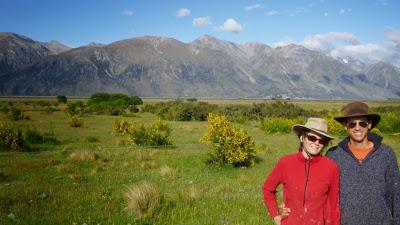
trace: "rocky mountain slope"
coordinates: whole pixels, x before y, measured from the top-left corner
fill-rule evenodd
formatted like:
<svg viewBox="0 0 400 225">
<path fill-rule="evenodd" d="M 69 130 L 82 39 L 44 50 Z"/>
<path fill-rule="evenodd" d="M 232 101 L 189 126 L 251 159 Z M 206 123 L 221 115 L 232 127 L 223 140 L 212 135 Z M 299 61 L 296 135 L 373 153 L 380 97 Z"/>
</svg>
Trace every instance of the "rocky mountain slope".
<svg viewBox="0 0 400 225">
<path fill-rule="evenodd" d="M 11 35 L 12 37 L 4 38 L 8 33 L 0 33 L 0 95 L 70 95 L 87 96 L 97 92 L 119 92 L 148 97 L 202 97 L 261 98 L 281 95 L 294 98 L 343 99 L 365 98 L 374 99 L 392 98 L 400 96 L 400 69 L 388 64 L 382 63 L 360 66 L 359 62 L 337 59 L 298 45 L 291 45 L 275 48 L 259 43 L 248 43 L 240 45 L 206 35 L 190 43 L 184 43 L 171 38 L 148 36 L 119 41 L 106 45 L 91 45 L 68 50 L 64 49 L 58 53 L 40 43 L 19 35 Z"/>
</svg>

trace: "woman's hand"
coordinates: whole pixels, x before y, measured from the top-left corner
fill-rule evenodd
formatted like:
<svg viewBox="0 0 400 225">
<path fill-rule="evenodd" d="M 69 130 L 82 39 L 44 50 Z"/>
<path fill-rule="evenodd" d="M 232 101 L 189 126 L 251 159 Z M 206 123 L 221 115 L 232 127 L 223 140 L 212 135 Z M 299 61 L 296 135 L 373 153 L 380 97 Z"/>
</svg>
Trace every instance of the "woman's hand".
<svg viewBox="0 0 400 225">
<path fill-rule="evenodd" d="M 273 218 L 276 225 L 281 225 L 281 221 L 282 217 L 283 216 L 279 215 Z"/>
</svg>

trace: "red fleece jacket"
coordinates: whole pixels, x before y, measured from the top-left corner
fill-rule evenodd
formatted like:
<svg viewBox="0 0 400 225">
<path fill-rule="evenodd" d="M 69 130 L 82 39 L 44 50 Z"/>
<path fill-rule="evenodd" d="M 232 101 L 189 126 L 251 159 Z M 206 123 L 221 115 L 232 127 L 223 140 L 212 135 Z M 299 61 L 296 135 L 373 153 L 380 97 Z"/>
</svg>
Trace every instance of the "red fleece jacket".
<svg viewBox="0 0 400 225">
<path fill-rule="evenodd" d="M 263 186 L 264 201 L 272 218 L 279 215 L 276 193 L 277 185 L 283 184 L 283 201 L 286 207 L 291 209 L 289 215 L 282 218 L 282 225 L 340 225 L 339 192 L 339 168 L 334 162 L 327 158 L 322 156 L 316 156 L 309 160 L 306 160 L 301 152 L 289 155 L 282 157 L 267 178 Z"/>
</svg>

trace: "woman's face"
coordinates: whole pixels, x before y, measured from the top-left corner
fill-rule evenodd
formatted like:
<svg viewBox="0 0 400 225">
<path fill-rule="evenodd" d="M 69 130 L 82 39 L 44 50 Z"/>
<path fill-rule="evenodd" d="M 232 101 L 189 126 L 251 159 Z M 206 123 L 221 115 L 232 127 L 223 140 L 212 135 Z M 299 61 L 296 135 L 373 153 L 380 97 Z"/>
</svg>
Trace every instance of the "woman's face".
<svg viewBox="0 0 400 225">
<path fill-rule="evenodd" d="M 303 143 L 303 149 L 307 150 L 311 155 L 318 155 L 327 144 L 328 140 L 324 137 L 316 133 L 312 132 L 306 132 L 305 134 L 300 137 L 300 139 Z"/>
</svg>

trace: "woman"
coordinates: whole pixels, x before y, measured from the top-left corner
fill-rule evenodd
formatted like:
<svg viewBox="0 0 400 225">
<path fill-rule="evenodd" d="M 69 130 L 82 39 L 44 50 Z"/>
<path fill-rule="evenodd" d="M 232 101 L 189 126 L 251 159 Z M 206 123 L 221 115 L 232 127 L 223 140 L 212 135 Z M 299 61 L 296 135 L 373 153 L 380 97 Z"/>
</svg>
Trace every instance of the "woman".
<svg viewBox="0 0 400 225">
<path fill-rule="evenodd" d="M 324 225 L 331 224 L 336 225 L 340 225 L 339 194 L 339 171 L 338 167 L 334 162 L 327 158 L 322 156 L 321 152 L 333 137 L 327 133 L 327 124 L 325 120 L 320 118 L 309 118 L 305 125 L 294 125 L 292 128 L 293 132 L 297 135 L 300 141 L 300 145 L 299 152 L 282 157 L 278 162 L 273 170 L 268 176 L 263 186 L 264 201 L 268 209 L 269 213 L 277 225 L 311 225 L 315 224 Z M 284 212 L 279 212 L 276 194 L 276 190 L 279 184 L 283 184 L 283 198 Z"/>
</svg>

